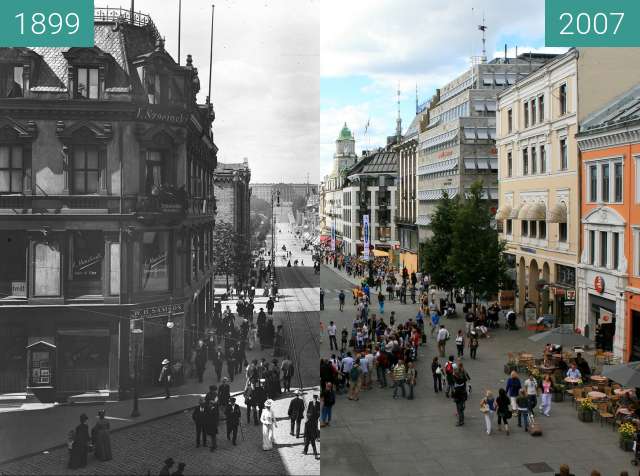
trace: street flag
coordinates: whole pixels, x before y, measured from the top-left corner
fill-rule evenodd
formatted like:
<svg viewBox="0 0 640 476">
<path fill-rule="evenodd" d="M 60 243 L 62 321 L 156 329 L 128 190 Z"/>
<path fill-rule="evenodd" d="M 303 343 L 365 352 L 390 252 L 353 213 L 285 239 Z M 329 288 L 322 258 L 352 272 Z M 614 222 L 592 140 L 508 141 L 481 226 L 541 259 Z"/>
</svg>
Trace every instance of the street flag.
<svg viewBox="0 0 640 476">
<path fill-rule="evenodd" d="M 331 251 L 335 252 L 336 248 L 336 228 L 335 223 L 332 223 L 331 234 Z"/>
<path fill-rule="evenodd" d="M 366 134 L 370 125 L 370 119 L 368 119 L 366 124 L 365 127 L 364 133 Z"/>
<path fill-rule="evenodd" d="M 363 215 L 363 257 L 365 261 L 369 261 L 369 249 L 370 245 L 369 241 L 369 215 Z"/>
</svg>

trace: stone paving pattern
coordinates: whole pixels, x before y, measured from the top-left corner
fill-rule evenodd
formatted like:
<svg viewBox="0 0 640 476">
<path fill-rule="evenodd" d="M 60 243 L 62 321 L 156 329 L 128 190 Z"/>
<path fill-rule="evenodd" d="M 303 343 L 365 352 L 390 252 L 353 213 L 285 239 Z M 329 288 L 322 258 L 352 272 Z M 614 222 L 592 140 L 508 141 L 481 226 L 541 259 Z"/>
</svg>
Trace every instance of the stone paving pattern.
<svg viewBox="0 0 640 476">
<path fill-rule="evenodd" d="M 537 417 L 543 429 L 543 436 L 534 438 L 517 426 L 517 418 L 511 420 L 511 436 L 498 432 L 490 436 L 485 435 L 483 417 L 479 410 L 479 402 L 484 389 L 496 390 L 505 385 L 504 366 L 508 352 L 527 351 L 541 352 L 541 345 L 528 341 L 529 331 L 509 331 L 502 329 L 493 332 L 490 340 L 480 339 L 477 362 L 466 356 L 463 361 L 471 377 L 472 393 L 467 401 L 464 426 L 457 428 L 454 402 L 433 391 L 430 363 L 434 355 L 435 339 L 428 339 L 427 347 L 421 347 L 418 364 L 418 381 L 415 400 L 392 399 L 392 389 L 375 389 L 361 392 L 360 401 L 349 401 L 345 395 L 338 396 L 331 426 L 322 430 L 323 448 L 322 475 L 349 475 L 510 476 L 533 475 L 524 464 L 546 462 L 555 472 L 562 463 L 568 464 L 575 476 L 587 476 L 596 468 L 605 476 L 618 476 L 623 469 L 634 475 L 638 475 L 638 468 L 631 465 L 632 454 L 619 449 L 617 435 L 610 426 L 579 422 L 571 401 L 552 404 L 551 417 Z M 330 268 L 322 266 L 321 287 L 328 289 L 321 318 L 327 325 L 333 319 L 340 330 L 346 325 L 349 330 L 354 317 L 349 283 Z M 386 300 L 385 321 L 391 310 L 397 311 L 398 321 L 416 317 L 417 308 L 413 304 L 402 305 Z M 443 321 L 452 334 L 465 325 L 462 318 Z M 340 288 L 345 290 L 347 297 L 344 314 L 339 312 L 337 294 Z M 321 349 L 323 357 L 330 355 L 328 340 L 325 336 Z M 455 346 L 449 341 L 447 352 L 455 355 Z M 373 297 L 377 313 L 377 298 Z M 553 475 L 548 472 L 536 474 Z"/>
</svg>

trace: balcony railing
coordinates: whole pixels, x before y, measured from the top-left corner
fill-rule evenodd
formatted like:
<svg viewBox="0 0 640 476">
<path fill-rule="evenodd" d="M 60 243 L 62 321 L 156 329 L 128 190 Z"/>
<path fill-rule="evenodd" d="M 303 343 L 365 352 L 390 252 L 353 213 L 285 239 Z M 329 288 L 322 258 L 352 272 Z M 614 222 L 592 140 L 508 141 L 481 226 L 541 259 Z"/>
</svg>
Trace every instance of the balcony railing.
<svg viewBox="0 0 640 476">
<path fill-rule="evenodd" d="M 160 39 L 161 35 L 158 31 L 156 26 L 149 15 L 138 12 L 133 12 L 133 17 L 130 9 L 116 8 L 94 8 L 94 21 L 99 22 L 114 22 L 127 23 L 136 26 L 149 28 L 156 39 Z"/>
</svg>

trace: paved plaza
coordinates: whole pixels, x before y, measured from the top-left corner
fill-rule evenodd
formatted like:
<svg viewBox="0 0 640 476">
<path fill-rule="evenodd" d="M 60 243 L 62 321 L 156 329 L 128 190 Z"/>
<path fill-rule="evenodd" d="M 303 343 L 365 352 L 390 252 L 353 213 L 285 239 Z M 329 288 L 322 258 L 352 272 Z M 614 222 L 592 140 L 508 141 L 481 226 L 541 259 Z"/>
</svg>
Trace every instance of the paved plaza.
<svg viewBox="0 0 640 476">
<path fill-rule="evenodd" d="M 487 437 L 479 404 L 484 389 L 497 390 L 505 385 L 506 376 L 503 371 L 508 352 L 529 351 L 540 353 L 541 346 L 528 340 L 529 331 L 509 331 L 501 329 L 492 332 L 490 339 L 481 339 L 476 362 L 467 357 L 462 360 L 471 377 L 472 392 L 467 402 L 464 427 L 456 427 L 455 404 L 443 394 L 434 394 L 430 366 L 434 354 L 435 339 L 429 338 L 426 347 L 421 347 L 417 365 L 418 379 L 415 400 L 393 399 L 391 388 L 380 389 L 374 384 L 374 390 L 362 390 L 359 401 L 349 401 L 345 395 L 337 396 L 331 426 L 322 430 L 323 450 L 322 473 L 333 475 L 427 475 L 522 476 L 535 474 L 552 475 L 562 463 L 567 463 L 576 476 L 589 475 L 594 468 L 607 476 L 617 476 L 623 469 L 637 475 L 639 470 L 630 464 L 633 455 L 618 448 L 618 435 L 608 425 L 579 422 L 571 401 L 552 404 L 551 417 L 537 417 L 543 429 L 543 436 L 534 438 L 517 426 L 517 418 L 511 420 L 511 436 L 499 432 Z M 344 327 L 350 330 L 355 314 L 350 291 L 353 285 L 331 267 L 322 266 L 321 285 L 326 291 L 324 312 L 320 316 L 327 327 L 331 319 L 335 321 L 339 331 Z M 397 323 L 416 316 L 417 306 L 387 300 L 385 306 L 385 322 L 391 310 L 396 311 Z M 442 321 L 452 334 L 464 326 L 464 320 L 460 318 Z M 533 472 L 526 464 L 546 463 L 554 471 Z M 338 310 L 338 291 L 343 288 L 347 297 L 344 313 Z M 323 356 L 331 355 L 327 336 L 320 347 Z M 379 315 L 376 297 L 372 295 L 372 311 Z M 451 340 L 447 347 L 447 355 L 456 353 Z"/>
</svg>

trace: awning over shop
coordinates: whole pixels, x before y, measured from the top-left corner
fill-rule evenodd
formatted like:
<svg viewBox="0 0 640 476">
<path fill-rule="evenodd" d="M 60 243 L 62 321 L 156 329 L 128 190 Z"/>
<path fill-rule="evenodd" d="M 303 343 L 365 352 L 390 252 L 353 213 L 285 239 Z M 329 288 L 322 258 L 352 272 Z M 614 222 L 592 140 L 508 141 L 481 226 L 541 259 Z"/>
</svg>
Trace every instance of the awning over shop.
<svg viewBox="0 0 640 476">
<path fill-rule="evenodd" d="M 373 250 L 373 255 L 376 257 L 388 257 L 389 255 L 389 253 L 388 252 L 376 249 Z"/>
<path fill-rule="evenodd" d="M 527 211 L 527 219 L 532 220 L 546 220 L 546 205 L 542 202 L 538 202 L 531 205 Z"/>
<path fill-rule="evenodd" d="M 504 220 L 510 218 L 511 212 L 512 214 L 512 209 L 511 205 L 507 204 L 500 207 L 496 214 L 496 220 Z"/>
<path fill-rule="evenodd" d="M 567 208 L 565 202 L 559 202 L 547 211 L 547 215 L 546 218 L 549 223 L 567 223 Z"/>
<path fill-rule="evenodd" d="M 513 208 L 512 209 L 510 215 L 509 213 L 509 218 L 512 219 L 517 219 L 519 215 L 519 211 L 521 210 L 522 206 L 517 206 Z"/>
<path fill-rule="evenodd" d="M 528 214 L 528 211 L 531 205 L 526 203 L 524 204 L 523 204 L 518 213 L 517 218 L 522 220 L 523 219 L 529 219 L 527 218 Z"/>
</svg>

